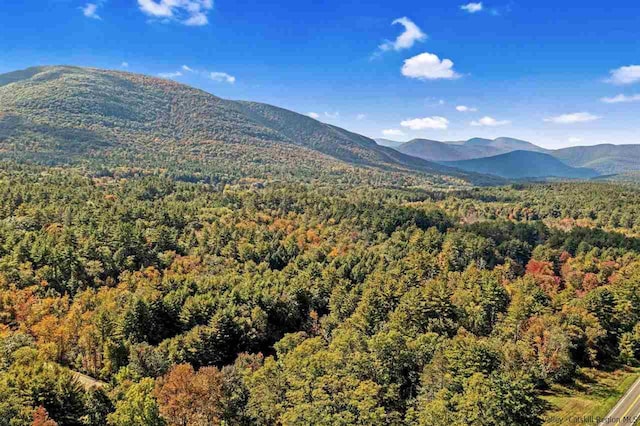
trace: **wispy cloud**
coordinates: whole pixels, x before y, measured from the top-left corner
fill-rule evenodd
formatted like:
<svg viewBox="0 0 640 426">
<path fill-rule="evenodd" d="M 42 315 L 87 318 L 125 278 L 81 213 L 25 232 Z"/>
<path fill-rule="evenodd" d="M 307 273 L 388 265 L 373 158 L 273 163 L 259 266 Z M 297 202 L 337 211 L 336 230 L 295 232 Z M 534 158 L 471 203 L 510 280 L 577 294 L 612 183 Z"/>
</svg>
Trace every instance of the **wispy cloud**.
<svg viewBox="0 0 640 426">
<path fill-rule="evenodd" d="M 640 81 L 640 65 L 631 65 L 627 66 L 624 66 L 610 71 L 610 77 L 606 81 L 613 84 L 623 85 L 632 84 Z"/>
<path fill-rule="evenodd" d="M 453 70 L 454 63 L 449 59 L 445 59 L 441 60 L 437 55 L 431 53 L 425 52 L 404 61 L 404 64 L 401 71 L 405 77 L 427 80 L 446 79 L 455 79 L 461 76 Z"/>
<path fill-rule="evenodd" d="M 306 115 L 314 119 L 318 120 L 322 117 L 326 118 L 324 119 L 334 120 L 338 119 L 340 117 L 340 113 L 337 111 L 335 112 L 325 112 L 321 114 L 316 112 L 308 112 Z"/>
<path fill-rule="evenodd" d="M 214 81 L 219 82 L 223 82 L 231 84 L 234 84 L 236 81 L 236 77 L 224 72 L 210 72 L 209 74 L 209 78 Z"/>
<path fill-rule="evenodd" d="M 440 130 L 446 130 L 449 124 L 449 120 L 444 117 L 436 116 L 428 117 L 411 119 L 405 120 L 400 123 L 402 127 L 408 128 L 412 130 L 423 130 L 427 129 Z"/>
<path fill-rule="evenodd" d="M 362 114 L 357 114 L 356 119 L 359 121 L 363 120 L 367 117 L 366 114 L 364 114 L 360 113 Z"/>
<path fill-rule="evenodd" d="M 382 131 L 382 133 L 383 135 L 389 137 L 399 137 L 407 135 L 401 130 L 399 129 L 386 129 Z"/>
<path fill-rule="evenodd" d="M 99 3 L 87 3 L 81 9 L 84 16 L 91 19 L 99 20 L 103 19 L 97 14 L 98 8 L 102 5 Z"/>
<path fill-rule="evenodd" d="M 406 17 L 396 19 L 392 23 L 392 25 L 401 24 L 404 28 L 404 32 L 401 34 L 393 41 L 388 40 L 379 46 L 380 51 L 384 52 L 393 50 L 398 51 L 410 48 L 417 42 L 423 41 L 427 39 L 427 35 L 412 21 Z"/>
<path fill-rule="evenodd" d="M 158 76 L 162 78 L 169 79 L 174 79 L 183 75 L 180 71 L 175 71 L 177 72 L 172 72 L 158 73 Z"/>
<path fill-rule="evenodd" d="M 120 68 L 129 68 L 129 63 L 125 61 L 123 62 L 122 62 L 120 66 L 122 67 Z"/>
<path fill-rule="evenodd" d="M 208 14 L 213 8 L 213 0 L 137 0 L 140 10 L 146 15 L 163 22 L 178 22 L 184 25 L 191 26 L 203 26 L 208 24 Z"/>
<path fill-rule="evenodd" d="M 225 72 L 211 71 L 207 71 L 197 70 L 187 65 L 182 65 L 178 71 L 158 74 L 164 78 L 174 78 L 179 77 L 184 75 L 184 73 L 189 73 L 204 77 L 213 81 L 226 83 L 230 84 L 234 84 L 236 81 L 236 77 Z"/>
<path fill-rule="evenodd" d="M 579 143 L 583 141 L 583 139 L 578 137 L 569 137 L 568 140 L 569 143 L 575 144 Z"/>
<path fill-rule="evenodd" d="M 607 97 L 601 98 L 601 101 L 605 103 L 611 104 L 620 103 L 627 103 L 640 101 L 640 94 L 628 95 L 623 94 L 619 94 L 619 95 L 612 97 Z"/>
<path fill-rule="evenodd" d="M 591 114 L 587 112 L 579 112 L 577 113 L 565 114 L 553 117 L 545 118 L 544 121 L 553 123 L 558 124 L 570 124 L 588 122 L 594 121 L 600 119 L 601 117 Z"/>
<path fill-rule="evenodd" d="M 463 105 L 459 105 L 455 107 L 458 112 L 477 112 L 478 110 L 478 109 L 474 107 L 470 107 Z"/>
<path fill-rule="evenodd" d="M 478 120 L 472 121 L 469 125 L 476 127 L 495 127 L 507 125 L 511 123 L 510 121 L 506 120 L 498 120 L 494 118 L 489 116 L 485 116 Z"/>
<path fill-rule="evenodd" d="M 463 5 L 460 6 L 460 9 L 472 14 L 474 14 L 482 11 L 483 9 L 483 3 L 481 2 L 476 3 L 473 2 Z"/>
</svg>

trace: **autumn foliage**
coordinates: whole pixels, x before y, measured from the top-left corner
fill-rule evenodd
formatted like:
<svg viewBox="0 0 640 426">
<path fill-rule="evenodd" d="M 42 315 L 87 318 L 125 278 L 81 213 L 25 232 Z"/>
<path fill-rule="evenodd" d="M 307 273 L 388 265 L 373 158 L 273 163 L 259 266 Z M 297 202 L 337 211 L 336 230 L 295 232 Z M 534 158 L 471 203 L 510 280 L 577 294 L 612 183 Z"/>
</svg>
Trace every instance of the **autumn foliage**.
<svg viewBox="0 0 640 426">
<path fill-rule="evenodd" d="M 583 228 L 576 219 L 564 230 L 553 226 L 569 208 L 563 199 L 545 198 L 549 186 L 479 189 L 466 192 L 444 192 L 437 190 L 289 184 L 254 185 L 254 180 L 236 183 L 218 181 L 190 182 L 160 171 L 118 169 L 95 171 L 0 164 L 0 419 L 11 419 L 13 425 L 159 426 L 340 424 L 399 425 L 475 424 L 540 426 L 543 417 L 542 390 L 577 377 L 581 368 L 606 368 L 640 361 L 640 240 L 602 226 Z M 585 193 L 581 185 L 553 187 L 570 200 Z M 519 207 L 511 205 L 513 199 L 527 204 Z"/>
</svg>

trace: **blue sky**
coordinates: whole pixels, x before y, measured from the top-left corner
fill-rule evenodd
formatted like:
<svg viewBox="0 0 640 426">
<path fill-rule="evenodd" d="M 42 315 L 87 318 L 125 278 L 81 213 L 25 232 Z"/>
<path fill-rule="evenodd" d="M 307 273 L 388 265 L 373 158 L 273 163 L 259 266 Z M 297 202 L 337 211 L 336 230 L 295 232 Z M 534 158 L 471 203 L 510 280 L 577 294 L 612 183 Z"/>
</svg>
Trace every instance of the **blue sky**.
<svg viewBox="0 0 640 426">
<path fill-rule="evenodd" d="M 522 138 L 550 148 L 601 143 L 640 143 L 640 4 L 636 1 L 491 1 L 475 2 L 443 0 L 348 1 L 150 0 L 25 0 L 0 4 L 0 73 L 45 63 L 91 66 L 166 76 L 226 98 L 266 102 L 315 116 L 321 120 L 372 137 L 406 140 L 417 137 L 444 140 L 506 136 Z"/>
</svg>

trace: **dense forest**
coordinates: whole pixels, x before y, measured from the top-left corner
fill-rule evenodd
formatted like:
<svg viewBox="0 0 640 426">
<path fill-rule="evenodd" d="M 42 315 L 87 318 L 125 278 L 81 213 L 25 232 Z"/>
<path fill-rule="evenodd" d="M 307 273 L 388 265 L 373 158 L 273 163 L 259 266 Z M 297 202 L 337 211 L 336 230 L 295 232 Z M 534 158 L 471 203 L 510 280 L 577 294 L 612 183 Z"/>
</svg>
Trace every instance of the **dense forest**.
<svg viewBox="0 0 640 426">
<path fill-rule="evenodd" d="M 637 187 L 602 183 L 545 183 L 493 188 L 450 190 L 403 189 L 360 185 L 191 181 L 166 173 L 119 168 L 95 170 L 4 162 L 0 166 L 0 425 L 310 425 L 541 425 L 546 407 L 540 393 L 554 384 L 572 382 L 582 367 L 604 368 L 635 364 L 640 357 L 640 249 Z"/>
</svg>

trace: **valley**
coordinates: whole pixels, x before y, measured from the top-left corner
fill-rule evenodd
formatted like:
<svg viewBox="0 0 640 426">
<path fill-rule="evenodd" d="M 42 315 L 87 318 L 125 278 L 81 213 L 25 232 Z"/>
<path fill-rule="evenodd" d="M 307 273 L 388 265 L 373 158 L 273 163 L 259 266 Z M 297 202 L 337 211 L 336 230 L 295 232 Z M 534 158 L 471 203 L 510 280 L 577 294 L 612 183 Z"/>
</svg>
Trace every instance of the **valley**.
<svg viewBox="0 0 640 426">
<path fill-rule="evenodd" d="M 640 3 L 630 0 L 613 2 L 486 0 L 255 1 L 201 0 L 22 0 L 0 2 L 0 426 L 521 426 L 632 425 L 640 405 Z"/>
<path fill-rule="evenodd" d="M 618 398 L 640 357 L 640 194 L 630 163 L 634 150 L 620 145 L 602 153 L 599 147 L 550 151 L 521 140 L 476 138 L 461 142 L 412 141 L 394 148 L 381 146 L 371 139 L 294 112 L 261 103 L 226 100 L 179 83 L 139 74 L 55 65 L 0 75 L 0 425 L 20 426 L 268 425 L 541 425 L 555 416 L 586 415 L 611 408 L 594 391 Z"/>
</svg>

